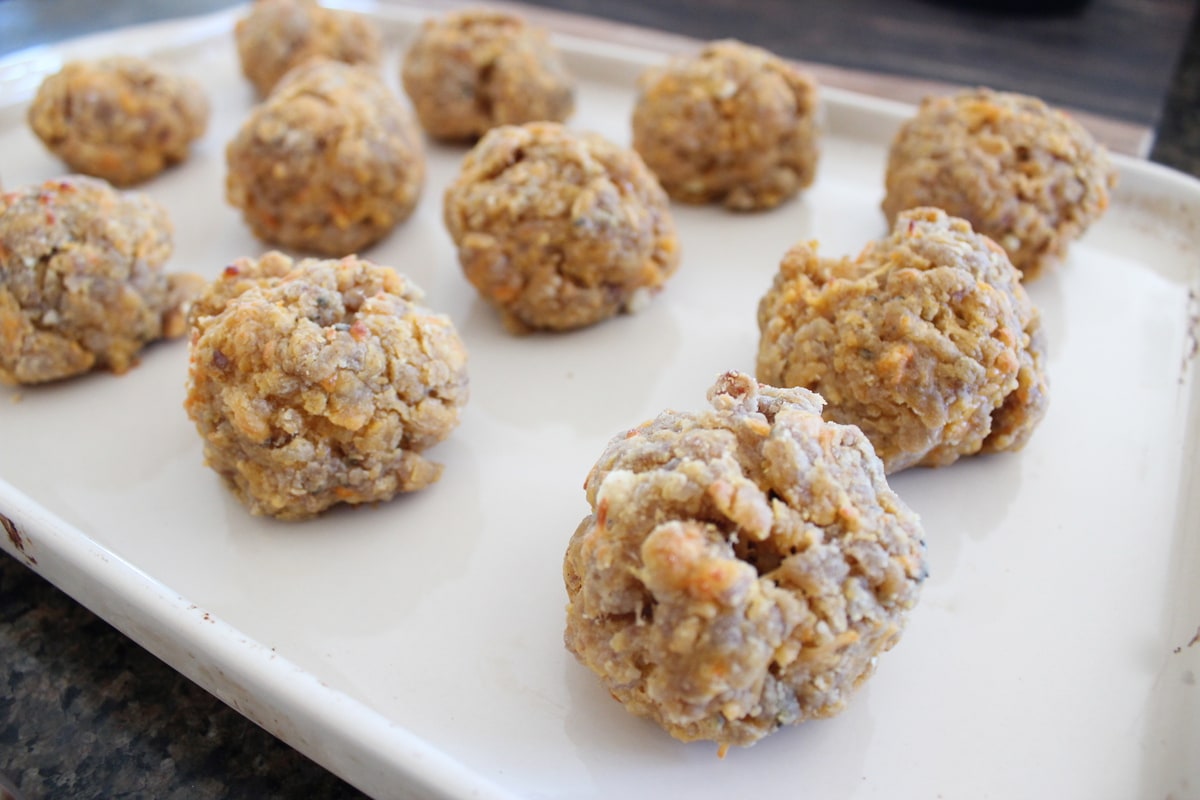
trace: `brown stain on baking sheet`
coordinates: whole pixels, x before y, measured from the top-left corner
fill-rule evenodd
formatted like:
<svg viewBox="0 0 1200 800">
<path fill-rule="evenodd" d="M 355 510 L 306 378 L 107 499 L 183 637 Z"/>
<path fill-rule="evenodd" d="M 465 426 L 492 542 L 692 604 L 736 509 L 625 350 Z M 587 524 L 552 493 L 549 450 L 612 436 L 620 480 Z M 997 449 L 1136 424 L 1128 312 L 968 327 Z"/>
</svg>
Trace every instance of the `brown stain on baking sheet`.
<svg viewBox="0 0 1200 800">
<path fill-rule="evenodd" d="M 1179 379 L 1180 385 L 1185 382 L 1189 367 L 1200 351 L 1200 290 L 1194 287 L 1189 289 L 1187 303 L 1187 324 L 1185 344 Z"/>
<path fill-rule="evenodd" d="M 0 513 L 0 524 L 4 529 L 10 541 L 18 552 L 31 564 L 37 564 L 37 559 L 26 551 L 25 546 L 25 541 L 15 523 L 8 517 Z"/>
<path fill-rule="evenodd" d="M 1186 646 L 1187 649 L 1200 643 L 1200 626 L 1198 626 L 1195 635 L 1184 645 L 1175 647 L 1172 652 L 1175 654 L 1180 654 Z"/>
</svg>

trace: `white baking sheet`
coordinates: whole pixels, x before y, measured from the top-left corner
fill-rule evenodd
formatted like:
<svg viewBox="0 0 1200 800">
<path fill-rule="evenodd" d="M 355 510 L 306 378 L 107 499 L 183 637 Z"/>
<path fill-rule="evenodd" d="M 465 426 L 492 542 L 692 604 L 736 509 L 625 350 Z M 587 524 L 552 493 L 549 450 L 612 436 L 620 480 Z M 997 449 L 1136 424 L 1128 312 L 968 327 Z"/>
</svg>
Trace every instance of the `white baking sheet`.
<svg viewBox="0 0 1200 800">
<path fill-rule="evenodd" d="M 441 195 L 465 149 L 430 146 L 429 182 L 416 216 L 368 255 L 409 274 L 458 325 L 471 353 L 472 398 L 460 428 L 431 454 L 446 464 L 445 477 L 429 490 L 379 507 L 337 511 L 309 524 L 286 524 L 250 517 L 202 464 L 200 441 L 182 409 L 187 346 L 181 341 L 151 347 L 140 367 L 123 377 L 101 374 L 42 388 L 0 391 L 0 510 L 10 523 L 0 545 L 222 699 L 376 797 L 745 797 L 768 792 L 826 798 L 1187 797 L 1200 793 L 1200 644 L 1200 483 L 1195 469 L 1200 408 L 1194 380 L 1200 293 L 1200 182 L 1145 163 L 1121 158 L 1122 183 L 1109 214 L 1074 249 L 1066 265 L 1029 286 L 1049 328 L 1051 412 L 1024 451 L 898 474 L 891 483 L 925 521 L 932 574 L 904 637 L 842 716 L 784 731 L 719 760 L 712 744 L 684 745 L 624 711 L 563 648 L 562 553 L 584 512 L 583 477 L 609 437 L 667 407 L 699 407 L 714 376 L 730 367 L 752 371 L 757 340 L 754 309 L 786 247 L 816 237 L 827 254 L 854 252 L 886 229 L 879 207 L 885 146 L 907 108 L 827 90 L 824 150 L 817 182 L 802 198 L 768 214 L 736 215 L 714 208 L 677 208 L 684 256 L 681 271 L 646 311 L 568 335 L 511 338 L 462 277 L 440 218 Z M 156 52 L 206 83 L 215 108 L 210 130 L 187 165 L 143 187 L 169 208 L 177 228 L 174 268 L 215 276 L 231 259 L 264 251 L 223 200 L 223 149 L 254 100 L 236 67 L 229 14 L 129 30 L 14 56 L 0 63 L 0 180 L 12 187 L 63 173 L 25 127 L 23 105 L 40 77 L 69 53 Z M 582 81 L 575 125 L 627 143 L 634 77 L 659 54 L 565 35 L 558 39 Z M 393 48 L 386 70 L 394 87 L 399 50 L 420 9 L 366 5 L 386 25 Z"/>
</svg>

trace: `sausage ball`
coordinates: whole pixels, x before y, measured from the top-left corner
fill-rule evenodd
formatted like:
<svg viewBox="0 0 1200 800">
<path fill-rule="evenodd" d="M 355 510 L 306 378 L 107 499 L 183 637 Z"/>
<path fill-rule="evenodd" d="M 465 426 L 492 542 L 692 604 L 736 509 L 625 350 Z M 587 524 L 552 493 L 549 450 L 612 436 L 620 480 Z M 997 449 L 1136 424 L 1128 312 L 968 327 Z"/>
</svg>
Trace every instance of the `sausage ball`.
<svg viewBox="0 0 1200 800">
<path fill-rule="evenodd" d="M 205 459 L 253 514 L 293 520 L 311 517 L 338 503 L 367 503 L 391 499 L 396 493 L 420 490 L 440 478 L 442 467 L 425 459 L 423 451 L 445 438 L 457 424 L 468 393 L 466 351 L 450 320 L 423 307 L 421 291 L 394 270 L 352 256 L 337 260 L 294 260 L 273 251 L 258 260 L 242 259 L 227 268 L 193 307 L 186 409 L 204 440 Z"/>
<path fill-rule="evenodd" d="M 890 236 L 867 246 L 857 258 L 819 258 L 815 241 L 796 245 L 785 255 L 772 285 L 759 304 L 758 321 L 761 334 L 757 363 L 758 380 L 782 386 L 800 386 L 817 392 L 827 401 L 826 418 L 859 426 L 870 439 L 889 473 L 914 465 L 941 466 L 973 453 L 1020 449 L 1043 416 L 1048 402 L 1044 337 L 1039 314 L 1020 283 L 1020 275 L 1001 248 L 962 220 L 926 207 L 901 213 Z"/>
<path fill-rule="evenodd" d="M 382 43 L 380 33 L 367 18 L 351 12 L 324 8 L 312 0 L 255 0 L 248 15 L 239 20 L 235 27 L 235 40 L 242 70 L 261 96 L 266 96 L 289 70 L 314 57 L 323 57 L 343 63 L 377 67 L 382 58 Z"/>
<path fill-rule="evenodd" d="M 529 123 L 523 126 L 503 126 L 488 132 L 464 158 L 458 178 L 445 191 L 444 217 L 466 276 L 485 300 L 497 308 L 510 332 L 574 329 L 595 323 L 621 312 L 636 312 L 678 267 L 679 244 L 667 196 L 637 154 L 593 134 L 573 133 L 557 123 Z"/>
<path fill-rule="evenodd" d="M 776 389 L 733 371 L 719 378 L 709 393 L 711 411 L 668 412 L 612 439 L 587 477 L 585 487 L 592 510 L 570 539 L 563 566 L 568 596 L 565 645 L 629 711 L 654 720 L 676 738 L 746 746 L 781 727 L 842 712 L 854 691 L 874 672 L 877 657 L 896 644 L 927 573 L 920 521 L 887 486 L 881 463 L 860 430 L 822 420 L 820 397 L 803 389 Z"/>
<path fill-rule="evenodd" d="M 673 199 L 690 203 L 719 202 L 732 209 L 748 211 L 773 208 L 813 183 L 818 158 L 817 123 L 818 92 L 815 81 L 764 49 L 729 40 L 710 43 L 695 56 L 674 58 L 664 67 L 651 69 L 642 75 L 632 119 L 633 144 Z"/>
<path fill-rule="evenodd" d="M 425 156 L 419 133 L 399 98 L 369 70 L 319 58 L 296 68 L 264 102 L 255 107 L 227 149 L 226 195 L 231 204 L 239 208 L 254 234 L 265 242 L 321 255 L 338 257 L 357 252 L 378 241 L 414 211 L 426 176 Z"/>
<path fill-rule="evenodd" d="M 931 205 L 970 222 L 974 229 L 999 243 L 1026 279 L 1036 278 L 1044 269 L 1064 258 L 1071 243 L 1105 212 L 1118 176 L 1105 151 L 1076 120 L 1032 97 L 981 88 L 924 100 L 913 119 L 903 125 L 890 146 L 886 175 L 886 194 L 881 207 L 891 223 L 902 210 Z"/>
<path fill-rule="evenodd" d="M 401 79 L 422 127 L 433 137 L 446 140 L 474 140 L 498 125 L 542 121 L 565 121 L 574 110 L 574 82 L 545 32 L 510 12 L 469 8 L 426 21 L 404 56 Z"/>
<path fill-rule="evenodd" d="M 152 340 L 182 336 L 189 302 L 204 283 L 194 275 L 167 275 L 163 269 L 172 252 L 172 226 L 164 208 L 143 194 L 122 194 L 101 180 L 80 176 L 70 176 L 0 194 L 0 384 L 38 384 L 74 376 L 99 368 L 122 374 L 137 363 L 140 350 Z"/>
<path fill-rule="evenodd" d="M 42 142 L 74 171 L 102 178 L 121 187 L 143 182 L 188 157 L 190 144 L 204 134 L 210 112 L 209 103 L 199 82 L 173 73 L 142 59 L 128 56 L 114 56 L 92 61 L 72 61 L 42 82 L 28 111 L 29 125 Z"/>
</svg>

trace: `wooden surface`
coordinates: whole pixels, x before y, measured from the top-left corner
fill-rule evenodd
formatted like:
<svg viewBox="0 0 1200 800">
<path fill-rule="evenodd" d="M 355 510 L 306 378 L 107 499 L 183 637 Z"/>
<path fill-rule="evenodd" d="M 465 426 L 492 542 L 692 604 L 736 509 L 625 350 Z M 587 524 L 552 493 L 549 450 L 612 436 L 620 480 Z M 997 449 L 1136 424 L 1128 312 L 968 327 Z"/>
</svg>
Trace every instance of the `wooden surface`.
<svg viewBox="0 0 1200 800">
<path fill-rule="evenodd" d="M 586 25 L 575 14 L 602 14 L 607 18 L 589 29 L 629 38 L 648 37 L 665 47 L 687 47 L 696 39 L 736 37 L 819 67 L 824 81 L 868 81 L 865 90 L 905 99 L 945 83 L 982 84 L 1040 95 L 1051 102 L 1124 123 L 1115 129 L 1159 133 L 1152 156 L 1200 176 L 1200 29 L 1193 23 L 1195 4 L 1186 0 L 1091 0 L 1078 15 L 1044 17 L 973 11 L 957 4 L 915 0 L 606 0 L 603 6 L 578 0 L 531 0 L 567 25 Z M 336 798 L 360 796 L 354 789 L 267 734 L 184 679 L 10 557 L 0 554 L 0 769 L 31 797 Z M 45 42 L 126 24 L 229 7 L 231 0 L 0 0 L 0 55 Z"/>
</svg>

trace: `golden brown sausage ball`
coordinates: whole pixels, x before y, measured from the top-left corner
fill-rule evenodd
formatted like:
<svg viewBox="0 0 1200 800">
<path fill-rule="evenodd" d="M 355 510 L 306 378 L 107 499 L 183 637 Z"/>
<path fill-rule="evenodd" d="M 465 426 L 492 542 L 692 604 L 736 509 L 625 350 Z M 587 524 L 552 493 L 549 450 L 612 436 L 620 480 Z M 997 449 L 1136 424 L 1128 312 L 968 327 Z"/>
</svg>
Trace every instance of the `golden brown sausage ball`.
<svg viewBox="0 0 1200 800">
<path fill-rule="evenodd" d="M 382 58 L 382 43 L 380 33 L 368 19 L 352 12 L 324 8 L 312 0 L 256 0 L 247 15 L 239 20 L 235 28 L 235 40 L 243 73 L 254 85 L 261 97 L 267 95 L 288 71 L 314 57 L 322 57 L 349 64 L 377 67 Z"/>
<path fill-rule="evenodd" d="M 510 12 L 468 8 L 426 21 L 405 55 L 402 68 L 402 82 L 414 106 L 420 125 L 433 137 L 448 140 L 474 140 L 497 125 L 542 121 L 563 122 L 574 110 L 574 83 L 546 32 Z"/>
<path fill-rule="evenodd" d="M 886 194 L 882 206 L 890 224 L 902 210 L 923 206 L 939 207 L 952 215 L 966 219 L 978 231 L 999 243 L 1026 279 L 1036 278 L 1045 268 L 1065 258 L 1069 243 L 1080 236 L 1106 209 L 1118 176 L 1105 151 L 1076 120 L 1032 97 L 980 88 L 948 96 L 925 99 L 914 118 L 903 125 L 890 147 L 886 176 Z"/>
<path fill-rule="evenodd" d="M 629 711 L 654 720 L 676 738 L 748 746 L 780 727 L 840 713 L 854 692 L 874 672 L 877 657 L 896 644 L 927 573 L 920 521 L 888 487 L 880 461 L 859 429 L 823 421 L 820 397 L 802 389 L 779 389 L 761 385 L 745 374 L 727 373 L 708 391 L 712 410 L 666 413 L 612 439 L 587 477 L 585 488 L 592 509 L 571 538 L 563 566 L 568 599 L 565 645 Z"/>
<path fill-rule="evenodd" d="M 816 82 L 767 50 L 728 40 L 709 43 L 696 56 L 674 58 L 666 66 L 649 70 L 641 77 L 632 122 L 633 144 L 673 199 L 690 203 L 720 202 L 735 210 L 769 209 L 792 197 L 813 182 L 818 159 L 817 122 L 818 95 Z"/>
<path fill-rule="evenodd" d="M 93 61 L 72 61 L 42 82 L 27 114 L 32 129 L 48 148 L 74 171 L 104 179 L 121 187 L 143 182 L 188 157 L 190 144 L 204 134 L 210 111 L 208 101 L 199 82 L 173 73 L 142 59 L 126 56 L 113 56 Z"/>
<path fill-rule="evenodd" d="M 801 386 L 819 393 L 827 401 L 826 418 L 859 426 L 870 439 L 889 473 L 914 465 L 940 466 L 975 453 L 1020 449 L 1043 416 L 1048 402 L 1044 340 L 1040 318 L 1003 250 L 964 221 L 928 207 L 901 213 L 890 236 L 867 246 L 857 258 L 819 258 L 815 241 L 799 244 L 786 253 L 773 284 L 760 303 L 758 317 L 761 334 L 757 366 L 758 380 L 782 386 Z"/>
<path fill-rule="evenodd" d="M 445 191 L 445 220 L 466 276 L 485 300 L 498 309 L 512 332 L 577 329 L 623 312 L 631 313 L 641 308 L 677 268 L 680 248 L 667 197 L 637 154 L 593 134 L 573 133 L 557 123 L 530 123 L 523 126 L 503 126 L 488 132 L 464 158 L 459 176 Z"/>
<path fill-rule="evenodd" d="M 256 236 L 269 243 L 327 256 L 342 256 L 360 251 L 379 240 L 411 214 L 419 199 L 425 176 L 425 156 L 419 133 L 399 98 L 370 70 L 324 59 L 311 60 L 292 71 L 264 102 L 255 107 L 227 149 L 226 191 L 229 202 L 239 209 Z"/>
<path fill-rule="evenodd" d="M 421 489 L 439 479 L 442 467 L 425 459 L 423 451 L 445 438 L 457 424 L 467 397 L 466 351 L 450 320 L 423 307 L 421 291 L 393 270 L 352 256 L 337 260 L 293 260 L 275 251 L 258 260 L 242 259 L 227 268 L 193 307 L 186 410 L 204 439 L 205 459 L 253 513 L 294 520 L 313 516 L 338 503 L 360 504 L 386 500 L 398 493 Z"/>
<path fill-rule="evenodd" d="M 168 275 L 162 270 L 172 251 L 172 226 L 164 208 L 143 194 L 121 194 L 101 180 L 80 176 L 70 176 L 0 194 L 0 384 L 35 384 L 74 376 L 99 368 L 122 374 L 137 363 L 140 350 L 151 341 L 183 335 L 188 303 L 204 282 L 195 275 Z"/>
</svg>

